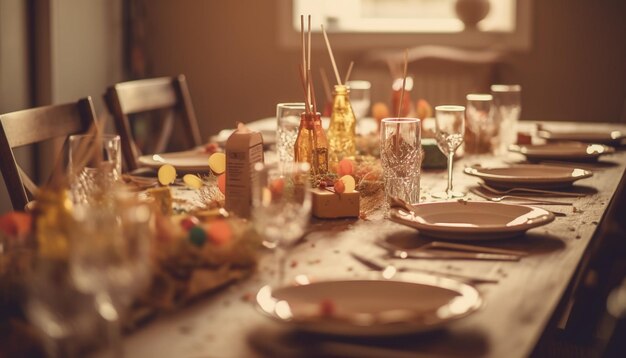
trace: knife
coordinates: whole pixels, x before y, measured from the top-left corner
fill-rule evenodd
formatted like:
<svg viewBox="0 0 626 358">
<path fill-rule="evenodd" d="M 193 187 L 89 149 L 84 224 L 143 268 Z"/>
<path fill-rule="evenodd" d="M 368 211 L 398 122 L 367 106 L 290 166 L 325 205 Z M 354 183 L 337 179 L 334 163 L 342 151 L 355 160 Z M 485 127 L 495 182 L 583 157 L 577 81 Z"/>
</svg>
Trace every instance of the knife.
<svg viewBox="0 0 626 358">
<path fill-rule="evenodd" d="M 379 262 L 374 259 L 365 257 L 352 251 L 351 256 L 357 261 L 364 265 L 364 266 L 376 271 L 391 271 L 390 269 L 400 272 L 407 272 L 409 271 L 427 274 L 434 276 L 445 277 L 451 278 L 475 284 L 488 283 L 498 283 L 497 279 L 478 278 L 455 273 L 441 272 L 434 270 L 410 267 L 396 267 L 392 265 Z"/>
</svg>

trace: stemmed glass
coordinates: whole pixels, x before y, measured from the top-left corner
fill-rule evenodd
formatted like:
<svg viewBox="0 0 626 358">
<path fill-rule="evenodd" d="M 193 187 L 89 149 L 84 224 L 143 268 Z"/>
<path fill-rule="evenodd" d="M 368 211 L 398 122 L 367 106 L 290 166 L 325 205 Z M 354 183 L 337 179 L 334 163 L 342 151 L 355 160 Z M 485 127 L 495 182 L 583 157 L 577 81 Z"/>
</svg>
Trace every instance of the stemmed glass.
<svg viewBox="0 0 626 358">
<path fill-rule="evenodd" d="M 493 96 L 489 94 L 468 94 L 466 97 L 467 103 L 466 114 L 468 127 L 474 135 L 473 142 L 474 140 L 472 153 L 485 153 L 490 151 L 490 142 L 492 138 L 485 138 L 484 135 L 492 135 L 495 128 L 493 121 Z"/>
<path fill-rule="evenodd" d="M 93 205 L 82 204 L 75 207 L 74 214 L 77 223 L 74 240 L 74 247 L 70 256 L 70 272 L 76 286 L 80 291 L 94 295 L 97 312 L 109 323 L 109 336 L 112 352 L 116 356 L 123 356 L 120 324 L 124 309 L 129 305 L 136 294 L 147 287 L 150 277 L 150 248 L 151 236 L 150 221 L 152 213 L 148 204 L 139 202 L 132 193 L 116 192 L 110 201 Z"/>
<path fill-rule="evenodd" d="M 495 84 L 491 86 L 491 91 L 499 124 L 499 137 L 500 141 L 498 151 L 501 154 L 506 152 L 509 146 L 517 141 L 517 125 L 521 111 L 521 86 L 517 84 L 509 85 Z"/>
<path fill-rule="evenodd" d="M 310 167 L 308 163 L 287 163 L 268 165 L 257 163 L 254 168 L 255 174 L 252 199 L 253 205 L 252 217 L 254 226 L 258 233 L 262 235 L 264 239 L 263 243 L 267 248 L 275 250 L 278 267 L 278 277 L 277 284 L 281 286 L 284 282 L 284 273 L 287 247 L 303 235 L 310 219 L 312 202 L 310 190 L 309 173 Z"/>
<path fill-rule="evenodd" d="M 444 199 L 449 199 L 463 197 L 465 194 L 453 191 L 452 179 L 453 173 L 453 160 L 456 149 L 462 144 L 464 136 L 465 118 L 465 107 L 454 105 L 444 105 L 435 107 L 436 117 L 436 139 L 439 149 L 447 156 L 448 162 L 447 166 L 448 176 L 447 188 L 445 192 L 432 194 L 433 198 Z"/>
</svg>

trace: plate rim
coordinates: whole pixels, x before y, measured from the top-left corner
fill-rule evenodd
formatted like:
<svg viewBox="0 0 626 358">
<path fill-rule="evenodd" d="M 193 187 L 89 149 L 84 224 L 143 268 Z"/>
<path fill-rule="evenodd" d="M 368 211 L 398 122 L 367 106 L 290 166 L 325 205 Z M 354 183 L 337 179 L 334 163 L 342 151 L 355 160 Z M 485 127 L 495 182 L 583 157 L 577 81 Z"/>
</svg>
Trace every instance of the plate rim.
<svg viewBox="0 0 626 358">
<path fill-rule="evenodd" d="M 593 172 L 589 170 L 575 167 L 575 163 L 570 170 L 581 170 L 585 174 L 578 176 L 546 177 L 509 176 L 477 172 L 483 170 L 502 169 L 518 167 L 549 168 L 568 170 L 570 169 L 569 167 L 539 164 L 516 164 L 514 165 L 505 166 L 477 167 L 470 167 L 464 168 L 463 172 L 468 175 L 482 179 L 486 181 L 512 183 L 516 182 L 519 183 L 572 183 L 578 180 L 585 179 L 593 176 Z"/>
<path fill-rule="evenodd" d="M 398 216 L 398 212 L 403 212 L 411 214 L 404 210 L 399 208 L 391 209 L 391 213 L 390 217 L 393 221 L 416 229 L 425 233 L 429 232 L 446 233 L 453 233 L 484 234 L 501 233 L 524 232 L 533 228 L 548 224 L 556 219 L 554 214 L 542 208 L 528 205 L 522 205 L 506 203 L 501 203 L 478 201 L 471 201 L 471 200 L 462 205 L 473 205 L 498 206 L 507 206 L 522 207 L 532 209 L 528 213 L 536 212 L 540 213 L 537 218 L 544 218 L 530 223 L 527 222 L 513 226 L 463 227 L 447 226 L 441 226 L 418 222 L 413 220 L 408 220 Z M 449 201 L 422 203 L 413 206 L 418 206 L 434 204 L 439 204 L 450 205 L 447 203 L 458 203 L 458 199 L 454 201 Z"/>
<path fill-rule="evenodd" d="M 508 147 L 509 152 L 522 154 L 528 158 L 570 158 L 580 156 L 584 159 L 596 159 L 603 155 L 611 154 L 615 152 L 614 148 L 604 144 L 596 143 L 570 142 L 564 142 L 560 144 L 556 143 L 534 144 L 521 144 L 519 145 L 515 144 Z M 545 153 L 547 152 L 533 153 L 524 152 L 522 148 L 532 147 L 531 150 L 541 146 L 568 146 L 564 143 L 575 144 L 573 143 L 579 144 L 579 148 L 595 145 L 603 147 L 603 151 L 601 152 L 587 153 L 586 151 L 576 152 L 571 151 L 563 153 Z"/>
<path fill-rule="evenodd" d="M 415 272 L 401 272 L 388 279 L 383 278 L 380 274 L 371 274 L 367 277 L 337 277 L 310 282 L 305 285 L 322 284 L 332 282 L 338 283 L 345 282 L 366 282 L 370 281 L 393 282 L 431 286 L 455 292 L 460 296 L 468 296 L 460 290 L 472 292 L 476 299 L 465 312 L 441 320 L 434 324 L 424 324 L 420 322 L 396 322 L 377 324 L 370 326 L 360 326 L 343 322 L 343 328 L 348 327 L 348 331 L 330 331 L 319 326 L 318 322 L 300 321 L 296 322 L 279 317 L 276 313 L 265 310 L 259 302 L 259 295 L 262 290 L 271 286 L 267 285 L 258 290 L 255 299 L 255 307 L 258 312 L 276 322 L 306 331 L 337 336 L 356 337 L 381 337 L 401 334 L 420 333 L 430 332 L 439 329 L 477 312 L 485 305 L 484 297 L 474 285 L 447 277 L 441 277 Z M 305 286 L 300 284 L 295 284 L 278 287 L 278 289 Z M 455 285 L 456 289 L 440 286 Z M 385 332 L 379 329 L 390 328 Z"/>
<path fill-rule="evenodd" d="M 178 170 L 187 171 L 205 171 L 210 170 L 208 163 L 208 153 L 199 152 L 199 151 L 195 149 L 180 151 L 176 152 L 156 153 L 148 154 L 138 157 L 137 161 L 141 166 L 156 169 L 160 167 L 165 164 L 169 164 L 173 166 Z M 201 166 L 181 165 L 176 165 L 167 161 L 164 163 L 159 162 L 152 159 L 153 155 L 182 155 L 186 153 L 189 154 L 203 155 L 207 155 L 206 165 Z"/>
<path fill-rule="evenodd" d="M 604 131 L 592 130 L 565 132 L 566 131 L 561 132 L 547 129 L 537 130 L 537 136 L 543 139 L 557 141 L 575 141 L 589 143 L 594 141 L 598 141 L 598 144 L 604 144 L 611 143 L 615 144 L 619 143 L 624 139 L 626 139 L 626 132 L 618 129 L 614 130 L 608 130 Z M 619 132 L 619 136 L 615 138 L 611 137 L 611 133 L 616 131 Z M 595 138 L 585 137 L 586 134 L 596 134 L 599 135 Z"/>
</svg>

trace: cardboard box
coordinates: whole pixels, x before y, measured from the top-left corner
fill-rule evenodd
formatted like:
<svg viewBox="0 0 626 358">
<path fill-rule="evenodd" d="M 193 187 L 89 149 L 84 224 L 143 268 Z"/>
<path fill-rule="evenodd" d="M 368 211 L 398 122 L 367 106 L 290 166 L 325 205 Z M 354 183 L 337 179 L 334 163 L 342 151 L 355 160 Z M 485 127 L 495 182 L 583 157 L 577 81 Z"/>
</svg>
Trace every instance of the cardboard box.
<svg viewBox="0 0 626 358">
<path fill-rule="evenodd" d="M 263 140 L 262 135 L 258 132 L 250 131 L 247 127 L 240 125 L 237 130 L 233 132 L 226 142 L 225 150 L 226 158 L 226 178 L 225 209 L 244 219 L 250 217 L 251 210 L 253 170 L 255 163 L 264 163 Z"/>
<path fill-rule="evenodd" d="M 310 191 L 312 191 L 312 200 L 313 204 L 312 211 L 313 215 L 319 218 L 338 218 L 359 217 L 360 213 L 360 193 L 356 191 L 349 193 L 338 194 L 328 190 L 315 188 Z"/>
</svg>

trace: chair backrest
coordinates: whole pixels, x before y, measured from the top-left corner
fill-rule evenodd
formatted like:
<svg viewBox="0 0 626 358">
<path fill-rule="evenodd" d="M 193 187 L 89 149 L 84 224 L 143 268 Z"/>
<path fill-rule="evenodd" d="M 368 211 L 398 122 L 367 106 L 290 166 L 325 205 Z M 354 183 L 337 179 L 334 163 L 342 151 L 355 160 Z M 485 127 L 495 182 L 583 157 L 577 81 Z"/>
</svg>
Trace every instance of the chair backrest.
<svg viewBox="0 0 626 358">
<path fill-rule="evenodd" d="M 91 98 L 87 97 L 71 103 L 33 108 L 0 115 L 0 167 L 14 210 L 24 210 L 25 205 L 36 195 L 37 186 L 24 172 L 16 161 L 13 151 L 14 148 L 37 143 L 47 140 L 60 137 L 66 137 L 72 134 L 86 133 L 96 120 L 95 110 Z"/>
<path fill-rule="evenodd" d="M 444 104 L 457 104 L 464 105 L 466 101 L 465 96 L 469 93 L 489 93 L 491 84 L 497 81 L 497 67 L 503 60 L 504 54 L 494 50 L 484 50 L 480 51 L 459 49 L 441 46 L 420 46 L 408 50 L 408 75 L 413 77 L 414 85 L 411 93 L 414 101 L 420 98 L 426 99 L 433 106 Z M 392 75 L 377 68 L 372 71 L 361 73 L 357 72 L 352 77 L 356 79 L 360 76 L 367 79 L 372 78 L 372 92 L 381 93 L 386 96 L 391 90 L 391 77 L 402 78 L 404 61 L 404 53 L 399 51 L 377 51 L 370 54 L 365 62 L 380 63 L 386 63 Z"/>
<path fill-rule="evenodd" d="M 166 77 L 138 80 L 119 83 L 108 88 L 104 98 L 108 108 L 114 119 L 115 125 L 122 141 L 122 149 L 127 168 L 132 171 L 138 168 L 137 158 L 141 155 L 133 134 L 131 119 L 133 115 L 159 110 L 170 110 L 173 115 L 166 117 L 155 145 L 154 152 L 164 151 L 171 136 L 175 118 L 182 122 L 185 138 L 189 147 L 200 146 L 202 142 L 185 77 L 183 74 L 175 77 Z"/>
</svg>

